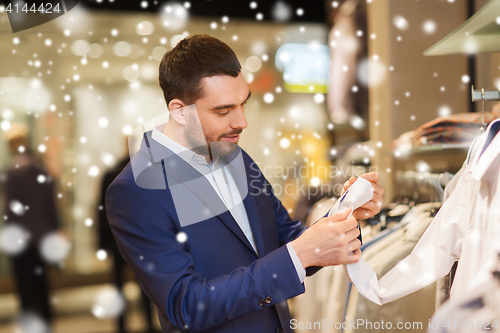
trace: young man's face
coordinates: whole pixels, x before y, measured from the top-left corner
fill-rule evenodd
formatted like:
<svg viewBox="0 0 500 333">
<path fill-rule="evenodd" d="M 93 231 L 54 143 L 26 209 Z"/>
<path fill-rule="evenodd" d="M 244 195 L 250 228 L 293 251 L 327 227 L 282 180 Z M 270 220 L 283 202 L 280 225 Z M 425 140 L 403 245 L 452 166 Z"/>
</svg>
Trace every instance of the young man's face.
<svg viewBox="0 0 500 333">
<path fill-rule="evenodd" d="M 223 156 L 229 154 L 234 151 L 239 140 L 239 134 L 248 126 L 244 114 L 244 104 L 250 96 L 250 91 L 240 72 L 237 77 L 226 76 L 228 75 L 207 77 L 202 79 L 202 89 L 204 89 L 205 97 L 198 99 L 195 103 L 201 125 L 205 139 L 211 150 L 212 156 Z"/>
</svg>

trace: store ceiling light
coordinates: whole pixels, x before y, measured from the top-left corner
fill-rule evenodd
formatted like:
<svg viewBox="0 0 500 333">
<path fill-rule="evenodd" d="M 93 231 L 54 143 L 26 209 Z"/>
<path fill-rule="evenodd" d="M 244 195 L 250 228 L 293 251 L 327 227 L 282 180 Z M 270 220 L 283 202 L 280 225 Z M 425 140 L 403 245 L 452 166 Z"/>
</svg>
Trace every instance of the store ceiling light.
<svg viewBox="0 0 500 333">
<path fill-rule="evenodd" d="M 91 45 L 90 43 L 90 49 L 88 53 L 88 56 L 92 58 L 98 58 L 102 56 L 103 52 L 103 48 L 100 44 L 96 43 L 92 43 Z"/>
<path fill-rule="evenodd" d="M 158 66 L 148 63 L 147 64 L 141 65 L 140 71 L 140 75 L 143 80 L 150 81 L 157 80 L 158 78 L 158 69 L 157 71 Z"/>
<path fill-rule="evenodd" d="M 179 42 L 186 37 L 188 37 L 185 35 L 175 35 L 171 37 L 170 41 L 170 45 L 173 49 L 178 43 Z"/>
<path fill-rule="evenodd" d="M 266 53 L 267 49 L 266 43 L 261 40 L 256 40 L 251 43 L 250 50 L 252 55 L 259 55 L 259 56 L 265 53 Z"/>
<path fill-rule="evenodd" d="M 136 59 L 142 56 L 144 52 L 142 48 L 139 45 L 135 44 L 131 44 L 131 51 L 128 57 L 132 59 Z"/>
<path fill-rule="evenodd" d="M 169 51 L 163 46 L 157 46 L 153 49 L 152 54 L 153 58 L 157 61 L 161 61 L 161 60 L 166 52 Z"/>
<path fill-rule="evenodd" d="M 115 43 L 113 47 L 113 51 L 116 56 L 121 57 L 125 57 L 129 56 L 132 50 L 131 46 L 128 42 L 124 41 L 120 41 L 116 43 Z"/>
<path fill-rule="evenodd" d="M 137 34 L 142 36 L 151 35 L 154 33 L 155 29 L 155 27 L 153 23 L 149 21 L 142 21 L 137 24 L 135 30 Z"/>
<path fill-rule="evenodd" d="M 283 1 L 279 1 L 274 4 L 274 5 L 272 9 L 272 15 L 275 20 L 282 22 L 289 21 L 292 17 L 292 9 L 291 5 Z"/>
<path fill-rule="evenodd" d="M 71 46 L 71 51 L 74 55 L 81 56 L 86 55 L 90 50 L 90 44 L 87 40 L 81 39 L 73 42 Z"/>
<path fill-rule="evenodd" d="M 260 58 L 256 56 L 251 56 L 247 58 L 245 62 L 245 67 L 248 71 L 252 72 L 256 72 L 261 69 L 262 65 L 262 62 Z"/>
<path fill-rule="evenodd" d="M 178 3 L 170 2 L 163 7 L 163 9 L 161 12 L 161 19 L 165 27 L 170 30 L 179 30 L 183 28 L 186 24 L 189 17 L 188 12 L 185 7 Z"/>
<path fill-rule="evenodd" d="M 138 66 L 131 65 L 126 67 L 125 67 L 122 73 L 123 76 L 126 80 L 131 82 L 136 80 L 139 76 L 139 71 Z"/>
</svg>

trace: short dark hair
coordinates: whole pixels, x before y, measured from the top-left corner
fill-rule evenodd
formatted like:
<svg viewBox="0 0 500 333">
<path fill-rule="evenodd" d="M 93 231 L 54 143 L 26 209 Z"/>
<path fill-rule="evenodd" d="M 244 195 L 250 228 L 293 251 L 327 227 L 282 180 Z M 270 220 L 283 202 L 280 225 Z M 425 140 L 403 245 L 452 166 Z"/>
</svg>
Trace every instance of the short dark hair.
<svg viewBox="0 0 500 333">
<path fill-rule="evenodd" d="M 164 95 L 167 106 L 172 99 L 177 98 L 189 105 L 193 104 L 197 100 L 204 97 L 204 92 L 200 80 L 206 77 L 226 75 L 234 77 L 238 76 L 241 70 L 241 66 L 233 50 L 226 44 L 217 38 L 204 34 L 198 34 L 184 38 L 171 50 L 164 55 L 160 63 L 159 70 L 159 83 Z"/>
</svg>

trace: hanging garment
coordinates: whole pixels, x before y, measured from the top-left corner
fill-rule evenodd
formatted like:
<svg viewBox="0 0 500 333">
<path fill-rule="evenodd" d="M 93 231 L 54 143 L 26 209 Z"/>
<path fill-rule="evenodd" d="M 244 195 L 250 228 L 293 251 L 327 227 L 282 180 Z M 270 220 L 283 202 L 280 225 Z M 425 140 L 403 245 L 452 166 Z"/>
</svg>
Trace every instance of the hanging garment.
<svg viewBox="0 0 500 333">
<path fill-rule="evenodd" d="M 373 323 L 382 321 L 391 323 L 396 327 L 397 322 L 427 322 L 434 312 L 435 285 L 431 285 L 426 288 L 391 303 L 379 306 L 361 297 L 355 289 L 351 290 L 345 321 L 349 322 L 361 320 Z M 441 203 L 429 203 L 416 206 L 422 210 L 413 219 L 392 235 L 384 239 L 370 248 L 365 260 L 374 269 L 377 274 L 382 275 L 387 272 L 410 253 L 432 220 L 432 212 L 440 207 Z M 384 330 L 364 325 L 354 328 L 350 326 L 344 333 L 365 332 L 376 332 Z M 417 305 L 420 311 L 414 310 Z"/>
<path fill-rule="evenodd" d="M 500 135 L 496 135 L 500 127 L 500 123 L 498 119 L 489 125 L 487 130 L 478 140 L 474 147 L 470 164 L 465 167 L 455 189 L 440 210 L 410 255 L 399 263 L 379 280 L 375 272 L 362 258 L 358 263 L 346 265 L 349 276 L 362 296 L 379 305 L 387 303 L 407 295 L 428 285 L 447 274 L 455 261 L 459 260 L 454 282 L 451 291 L 451 298 L 456 294 L 463 294 L 468 290 L 488 279 L 489 274 L 486 267 L 490 267 L 500 243 L 500 180 L 498 176 L 500 159 Z"/>
<path fill-rule="evenodd" d="M 452 332 L 459 333 L 484 331 L 485 332 L 500 332 L 500 282 L 498 278 L 491 276 L 489 281 L 467 293 L 453 302 L 448 302 L 441 307 L 435 314 L 427 325 L 427 333 L 443 333 Z"/>
<path fill-rule="evenodd" d="M 424 124 L 415 131 L 415 146 L 438 144 L 441 143 L 451 143 L 470 142 L 475 138 L 480 127 L 482 118 L 481 113 L 476 113 L 468 112 L 464 113 L 455 114 L 445 117 L 440 117 Z M 500 113 L 496 110 L 485 113 L 484 116 L 485 122 L 488 123 L 500 117 Z"/>
<path fill-rule="evenodd" d="M 323 328 L 322 332 L 326 333 L 337 332 L 341 332 L 342 329 L 340 324 L 344 322 L 345 315 L 351 289 L 351 284 L 348 276 L 343 266 L 334 266 L 326 303 L 323 309 L 324 311 L 322 317 L 327 319 L 334 324 Z M 392 226 L 382 231 L 375 234 L 377 229 L 376 226 L 368 226 L 363 228 L 362 232 L 365 236 L 363 245 L 360 249 L 363 251 L 372 245 L 376 244 L 384 238 L 396 231 L 399 227 L 399 223 L 394 223 Z"/>
</svg>

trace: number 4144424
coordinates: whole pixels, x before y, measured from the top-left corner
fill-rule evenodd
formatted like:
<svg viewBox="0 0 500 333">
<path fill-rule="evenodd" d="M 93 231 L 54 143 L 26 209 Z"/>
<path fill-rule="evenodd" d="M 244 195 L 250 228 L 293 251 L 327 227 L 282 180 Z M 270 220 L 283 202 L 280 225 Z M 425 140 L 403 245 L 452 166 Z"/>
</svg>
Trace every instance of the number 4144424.
<svg viewBox="0 0 500 333">
<path fill-rule="evenodd" d="M 24 12 L 26 13 L 31 12 L 35 13 L 40 12 L 38 13 L 45 14 L 58 13 L 62 10 L 59 8 L 59 4 L 58 2 L 54 8 L 52 4 L 53 3 L 39 4 L 41 5 L 37 8 L 34 3 L 30 8 L 28 8 L 28 4 L 25 3 L 23 7 L 20 10 L 18 2 L 17 4 L 12 5 L 12 3 L 9 3 L 9 4 L 5 10 L 10 13 L 14 12 L 16 13 L 20 13 Z"/>
</svg>

